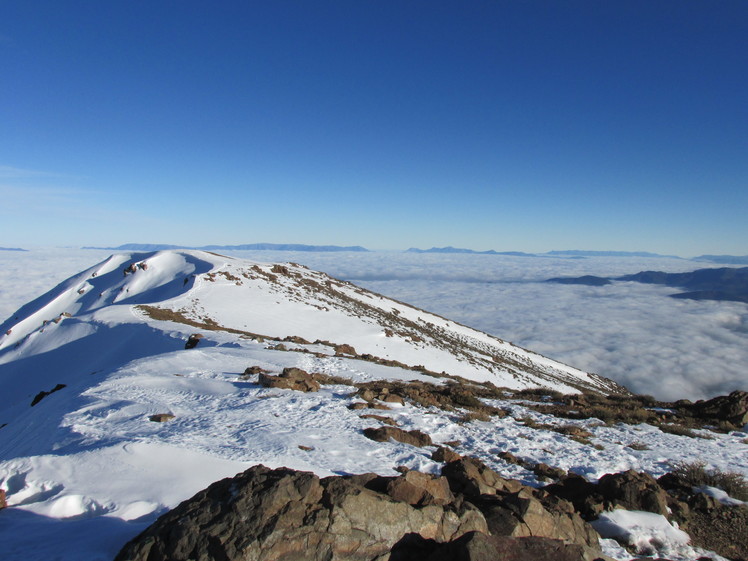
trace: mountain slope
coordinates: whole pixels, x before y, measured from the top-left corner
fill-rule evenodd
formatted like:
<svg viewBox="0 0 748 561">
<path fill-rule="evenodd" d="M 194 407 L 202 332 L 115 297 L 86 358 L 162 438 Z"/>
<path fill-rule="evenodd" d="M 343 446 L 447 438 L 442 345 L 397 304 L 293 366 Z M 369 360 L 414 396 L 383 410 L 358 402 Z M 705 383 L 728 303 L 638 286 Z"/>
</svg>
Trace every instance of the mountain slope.
<svg viewBox="0 0 748 561">
<path fill-rule="evenodd" d="M 747 471 L 745 433 L 719 434 L 708 440 L 667 434 L 652 426 L 605 426 L 594 420 L 560 420 L 508 399 L 512 392 L 493 389 L 476 403 L 498 412 L 489 418 L 465 407 L 440 408 L 425 401 L 369 401 L 378 411 L 360 410 L 366 384 L 412 381 L 437 387 L 482 387 L 483 382 L 514 388 L 539 386 L 573 392 L 581 388 L 605 393 L 621 389 L 609 381 L 584 373 L 450 321 L 293 264 L 260 264 L 192 250 L 116 255 L 71 278 L 17 312 L 3 324 L 0 339 L 0 381 L 4 391 L 0 420 L 0 485 L 11 508 L 0 511 L 3 560 L 110 561 L 123 544 L 164 512 L 214 481 L 258 464 L 312 471 L 320 475 L 374 472 L 391 475 L 396 465 L 436 473 L 441 465 L 430 457 L 434 447 L 420 448 L 398 442 L 372 442 L 363 431 L 384 421 L 429 434 L 435 444 L 452 443 L 461 453 L 473 455 L 506 475 L 537 483 L 531 470 L 501 461 L 497 453 L 505 450 L 529 461 L 548 463 L 595 479 L 606 473 L 634 468 L 661 475 L 668 467 L 663 458 L 707 457 L 713 466 Z M 327 383 L 311 393 L 261 386 L 258 372 L 277 374 L 292 367 L 319 374 Z M 547 427 L 574 425 L 590 433 L 590 442 L 579 441 Z M 185 342 L 194 332 L 204 335 L 195 348 L 185 350 Z M 626 445 L 645 440 L 652 449 Z"/>
<path fill-rule="evenodd" d="M 266 265 L 198 251 L 166 251 L 142 254 L 119 254 L 68 280 L 20 310 L 0 327 L 0 364 L 27 359 L 48 352 L 66 353 L 66 347 L 80 340 L 106 338 L 96 346 L 107 349 L 124 347 L 110 342 L 113 330 L 118 333 L 116 339 L 138 337 L 137 331 L 160 330 L 163 318 L 181 324 L 179 337 L 185 337 L 196 327 L 206 331 L 226 331 L 262 339 L 302 338 L 309 341 L 324 340 L 350 345 L 359 353 L 391 361 L 512 388 L 543 386 L 569 392 L 583 388 L 608 393 L 621 390 L 613 382 L 563 365 L 480 332 L 294 264 Z M 88 366 L 94 370 L 112 364 L 110 357 L 97 361 L 96 356 Z M 131 347 L 124 354 L 141 352 Z"/>
</svg>

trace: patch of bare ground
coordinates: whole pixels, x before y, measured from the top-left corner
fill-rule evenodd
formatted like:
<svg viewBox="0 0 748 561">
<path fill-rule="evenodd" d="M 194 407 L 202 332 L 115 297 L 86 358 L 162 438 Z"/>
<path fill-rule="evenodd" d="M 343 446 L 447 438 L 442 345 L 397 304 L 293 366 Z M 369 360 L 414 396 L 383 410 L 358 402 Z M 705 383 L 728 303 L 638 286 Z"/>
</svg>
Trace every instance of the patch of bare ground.
<svg viewBox="0 0 748 561">
<path fill-rule="evenodd" d="M 218 324 L 213 320 L 209 318 L 205 318 L 201 321 L 188 317 L 185 311 L 159 308 L 154 306 L 144 305 L 139 305 L 135 308 L 142 312 L 152 319 L 159 321 L 170 321 L 187 325 L 194 327 L 211 331 L 222 331 L 230 333 L 242 335 L 248 338 L 257 340 L 274 339 L 271 337 L 254 333 L 248 331 L 225 327 Z"/>
<path fill-rule="evenodd" d="M 486 404 L 479 398 L 496 398 L 502 395 L 501 390 L 491 384 L 462 384 L 451 380 L 444 384 L 435 384 L 423 381 L 393 381 L 382 380 L 355 384 L 357 390 L 356 394 L 367 402 L 379 401 L 403 403 L 407 401 L 423 407 L 436 407 L 447 411 L 466 410 L 464 421 L 475 419 L 486 420 L 493 416 L 503 417 L 507 414 L 505 410 Z"/>
<path fill-rule="evenodd" d="M 696 438 L 711 438 L 707 433 L 694 432 L 703 428 L 716 432 L 730 432 L 742 428 L 733 421 L 739 417 L 722 414 L 720 410 L 713 410 L 706 407 L 711 401 L 728 400 L 736 393 L 711 400 L 692 403 L 687 400 L 672 402 L 659 401 L 648 395 L 605 395 L 587 392 L 580 394 L 566 395 L 543 389 L 531 389 L 516 391 L 511 398 L 533 401 L 528 407 L 540 412 L 563 418 L 576 419 L 586 419 L 595 418 L 609 425 L 617 423 L 633 424 L 648 423 L 667 433 Z M 735 402 L 740 403 L 741 396 L 734 396 L 731 403 L 735 410 Z"/>
</svg>

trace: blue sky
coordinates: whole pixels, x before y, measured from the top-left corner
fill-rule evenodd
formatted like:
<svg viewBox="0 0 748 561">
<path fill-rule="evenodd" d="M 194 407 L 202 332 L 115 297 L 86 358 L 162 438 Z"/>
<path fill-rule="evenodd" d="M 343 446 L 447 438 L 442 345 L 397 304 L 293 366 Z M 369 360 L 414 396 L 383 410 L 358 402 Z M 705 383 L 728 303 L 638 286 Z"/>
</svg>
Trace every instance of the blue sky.
<svg viewBox="0 0 748 561">
<path fill-rule="evenodd" d="M 353 245 L 386 250 L 450 245 L 480 249 L 543 251 L 555 249 L 642 250 L 687 256 L 709 253 L 748 254 L 748 4 L 744 1 L 585 1 L 445 2 L 435 1 L 103 2 L 33 1 L 0 3 L 0 246 L 56 245 L 115 245 L 131 241 L 202 245 L 264 242 Z"/>
</svg>

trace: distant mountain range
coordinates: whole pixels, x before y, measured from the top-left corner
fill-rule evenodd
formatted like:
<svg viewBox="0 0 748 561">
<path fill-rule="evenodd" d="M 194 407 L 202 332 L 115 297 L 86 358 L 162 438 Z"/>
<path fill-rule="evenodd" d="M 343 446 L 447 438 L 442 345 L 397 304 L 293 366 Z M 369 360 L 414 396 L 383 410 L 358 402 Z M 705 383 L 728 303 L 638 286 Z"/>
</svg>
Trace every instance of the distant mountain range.
<svg viewBox="0 0 748 561">
<path fill-rule="evenodd" d="M 475 254 L 498 255 L 523 256 L 532 257 L 537 256 L 534 254 L 514 251 L 502 252 L 498 252 L 493 250 L 483 251 L 478 251 L 469 249 L 459 248 L 449 246 L 441 248 L 432 247 L 431 249 L 425 250 L 414 248 L 407 249 L 405 253 L 430 253 L 453 254 Z"/>
<path fill-rule="evenodd" d="M 28 251 L 28 250 L 20 248 L 12 248 L 0 247 L 0 251 L 14 251 L 23 252 Z"/>
<path fill-rule="evenodd" d="M 703 261 L 716 263 L 721 264 L 743 264 L 748 265 L 748 255 L 744 256 L 720 255 L 703 255 L 698 257 L 693 258 L 694 261 Z"/>
<path fill-rule="evenodd" d="M 580 277 L 559 277 L 548 279 L 548 282 L 564 284 L 578 284 L 592 286 L 601 286 L 609 284 L 613 281 L 630 281 L 648 284 L 657 284 L 685 289 L 686 292 L 671 294 L 675 298 L 702 300 L 735 301 L 748 303 L 748 267 L 736 268 L 725 267 L 712 269 L 700 269 L 686 273 L 668 273 L 657 271 L 645 271 L 634 274 L 608 278 L 588 275 Z"/>
<path fill-rule="evenodd" d="M 429 253 L 454 254 L 505 255 L 527 257 L 561 257 L 574 258 L 597 257 L 664 257 L 679 258 L 679 257 L 646 252 L 606 251 L 566 250 L 555 250 L 543 253 L 530 253 L 515 251 L 510 251 L 498 252 L 494 250 L 478 251 L 470 249 L 458 248 L 449 246 L 440 248 L 434 247 L 426 250 L 415 248 L 411 248 L 406 251 L 408 253 Z"/>
<path fill-rule="evenodd" d="M 82 249 L 89 249 L 127 251 L 149 251 L 195 249 L 207 251 L 236 250 L 300 251 L 313 252 L 368 252 L 369 250 L 360 246 L 311 245 L 297 244 L 276 244 L 266 243 L 231 245 L 209 245 L 197 247 L 195 246 L 183 246 L 163 244 L 142 244 L 130 243 L 114 247 L 85 247 Z"/>
</svg>

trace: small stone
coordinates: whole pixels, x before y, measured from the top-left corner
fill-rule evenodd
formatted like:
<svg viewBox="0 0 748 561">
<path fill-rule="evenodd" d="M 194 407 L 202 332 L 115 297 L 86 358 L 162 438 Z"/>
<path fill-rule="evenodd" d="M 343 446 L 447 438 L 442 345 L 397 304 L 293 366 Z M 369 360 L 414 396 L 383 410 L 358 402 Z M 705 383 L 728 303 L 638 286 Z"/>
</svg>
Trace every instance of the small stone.
<svg viewBox="0 0 748 561">
<path fill-rule="evenodd" d="M 163 413 L 159 414 L 150 415 L 149 420 L 153 422 L 166 422 L 171 420 L 175 418 L 175 415 L 168 413 Z"/>
</svg>

